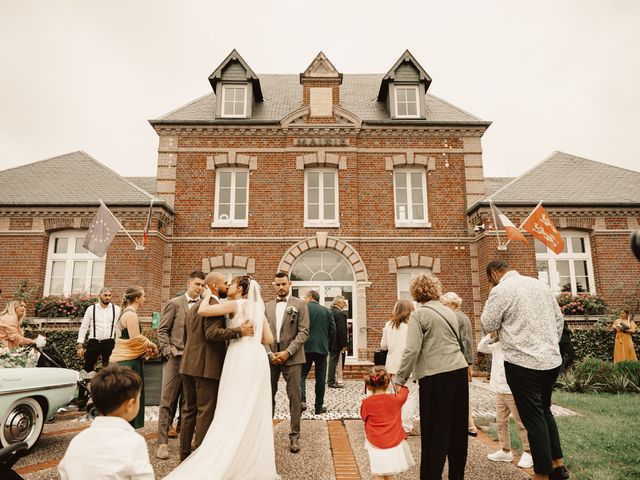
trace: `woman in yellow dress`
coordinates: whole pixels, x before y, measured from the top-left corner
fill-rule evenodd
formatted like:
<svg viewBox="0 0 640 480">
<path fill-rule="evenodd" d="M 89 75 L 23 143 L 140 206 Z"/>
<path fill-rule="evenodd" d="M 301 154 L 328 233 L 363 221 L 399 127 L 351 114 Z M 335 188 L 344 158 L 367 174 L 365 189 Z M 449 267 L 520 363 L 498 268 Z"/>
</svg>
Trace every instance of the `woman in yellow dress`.
<svg viewBox="0 0 640 480">
<path fill-rule="evenodd" d="M 614 363 L 626 360 L 638 360 L 634 349 L 632 334 L 637 331 L 637 326 L 635 322 L 629 318 L 629 311 L 626 309 L 622 309 L 620 313 L 620 317 L 613 322 L 612 329 L 616 332 L 614 348 Z"/>
</svg>

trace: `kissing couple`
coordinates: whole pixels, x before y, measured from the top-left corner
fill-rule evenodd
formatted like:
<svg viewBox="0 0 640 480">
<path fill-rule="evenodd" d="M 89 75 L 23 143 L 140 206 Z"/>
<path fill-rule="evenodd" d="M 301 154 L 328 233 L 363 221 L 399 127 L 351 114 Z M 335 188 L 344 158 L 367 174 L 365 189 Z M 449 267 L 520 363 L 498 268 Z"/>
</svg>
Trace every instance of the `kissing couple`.
<svg viewBox="0 0 640 480">
<path fill-rule="evenodd" d="M 272 417 L 279 373 L 285 376 L 291 411 L 291 452 L 299 451 L 298 440 L 300 427 L 300 370 L 305 360 L 303 344 L 308 337 L 309 320 L 305 302 L 289 294 L 290 288 L 286 288 L 286 301 L 293 306 L 279 318 L 264 313 L 276 313 L 275 299 L 265 307 L 258 282 L 245 275 L 234 277 L 229 285 L 224 275 L 214 271 L 205 278 L 206 289 L 202 300 L 190 310 L 185 322 L 186 342 L 180 369 L 183 379 L 185 401 L 180 442 L 182 463 L 165 478 L 169 480 L 196 478 L 214 478 L 218 479 L 245 478 L 270 480 L 279 479 L 276 469 Z M 195 433 L 195 451 L 189 455 L 194 429 Z M 277 273 L 276 282 L 282 274 L 291 287 L 287 274 Z M 276 287 L 279 295 L 284 289 Z"/>
</svg>

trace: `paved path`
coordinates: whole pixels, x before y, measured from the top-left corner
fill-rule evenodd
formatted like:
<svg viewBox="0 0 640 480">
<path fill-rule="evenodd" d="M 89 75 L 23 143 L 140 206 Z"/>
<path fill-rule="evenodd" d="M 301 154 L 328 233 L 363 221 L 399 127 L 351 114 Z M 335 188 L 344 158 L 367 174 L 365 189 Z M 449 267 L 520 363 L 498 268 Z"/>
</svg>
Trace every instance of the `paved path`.
<svg viewBox="0 0 640 480">
<path fill-rule="evenodd" d="M 339 480 L 371 478 L 366 454 L 363 444 L 363 425 L 358 416 L 360 402 L 364 395 L 361 381 L 348 381 L 345 389 L 327 389 L 325 405 L 330 409 L 327 414 L 316 416 L 307 411 L 303 416 L 301 442 L 301 453 L 294 455 L 288 451 L 288 436 L 289 424 L 283 383 L 279 388 L 274 428 L 277 467 L 284 480 Z M 43 435 L 33 452 L 15 465 L 19 473 L 27 480 L 39 480 L 58 479 L 56 467 L 71 439 L 89 425 L 84 417 L 73 413 L 60 414 L 55 421 L 46 425 Z M 529 475 L 511 464 L 489 462 L 486 457 L 487 453 L 497 450 L 497 444 L 481 434 L 480 439 L 470 439 L 466 478 L 473 480 L 521 480 L 529 479 Z M 170 459 L 162 461 L 155 459 L 157 419 L 157 407 L 147 407 L 145 427 L 140 432 L 147 440 L 150 455 L 157 479 L 161 479 L 178 464 L 178 440 L 170 440 Z M 494 397 L 486 382 L 474 380 L 471 390 L 472 408 L 475 416 L 495 417 Z M 410 437 L 409 443 L 417 464 L 420 457 L 420 437 Z M 402 479 L 417 479 L 418 466 L 397 478 Z M 313 383 L 309 382 L 307 389 L 309 405 L 313 405 Z M 554 413 L 561 415 L 575 414 L 567 409 L 557 409 Z"/>
</svg>

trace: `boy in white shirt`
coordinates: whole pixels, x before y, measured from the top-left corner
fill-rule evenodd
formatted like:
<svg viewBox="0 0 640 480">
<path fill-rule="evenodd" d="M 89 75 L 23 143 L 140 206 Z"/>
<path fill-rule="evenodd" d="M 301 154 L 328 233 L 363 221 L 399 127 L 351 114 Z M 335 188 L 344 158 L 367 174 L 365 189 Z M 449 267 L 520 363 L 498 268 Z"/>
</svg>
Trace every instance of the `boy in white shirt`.
<svg viewBox="0 0 640 480">
<path fill-rule="evenodd" d="M 62 480 L 154 480 L 155 476 L 149 458 L 146 441 L 128 422 L 137 415 L 140 404 L 140 395 L 142 384 L 140 377 L 130 368 L 114 365 L 103 369 L 91 380 L 91 394 L 96 408 L 101 415 L 93 420 L 91 427 L 78 434 L 71 442 L 58 468 Z"/>
<path fill-rule="evenodd" d="M 501 449 L 486 456 L 493 461 L 513 462 L 513 455 L 511 451 L 509 429 L 509 415 L 512 414 L 515 418 L 524 452 L 517 465 L 522 468 L 530 468 L 534 465 L 530 452 L 527 432 L 521 420 L 512 394 L 507 382 L 504 367 L 504 355 L 496 332 L 492 332 L 481 339 L 478 345 L 477 351 L 487 354 L 493 354 L 490 381 L 491 388 L 496 392 L 496 421 Z"/>
</svg>

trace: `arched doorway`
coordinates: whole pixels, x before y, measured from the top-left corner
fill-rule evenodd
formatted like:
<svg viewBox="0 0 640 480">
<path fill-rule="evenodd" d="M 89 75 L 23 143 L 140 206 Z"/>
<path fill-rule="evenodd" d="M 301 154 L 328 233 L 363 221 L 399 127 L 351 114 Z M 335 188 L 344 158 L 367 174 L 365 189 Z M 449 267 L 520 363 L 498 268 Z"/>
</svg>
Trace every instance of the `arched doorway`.
<svg viewBox="0 0 640 480">
<path fill-rule="evenodd" d="M 354 313 L 357 311 L 355 303 L 357 299 L 356 293 L 356 280 L 353 269 L 349 261 L 343 256 L 334 251 L 317 249 L 306 252 L 297 258 L 293 264 L 290 273 L 290 278 L 293 284 L 292 290 L 294 295 L 302 298 L 307 290 L 312 289 L 317 291 L 320 296 L 320 304 L 330 308 L 335 297 L 341 295 L 345 297 L 347 304 L 347 313 L 349 338 L 348 357 L 357 357 L 358 347 L 358 335 L 353 333 L 358 331 Z"/>
</svg>

